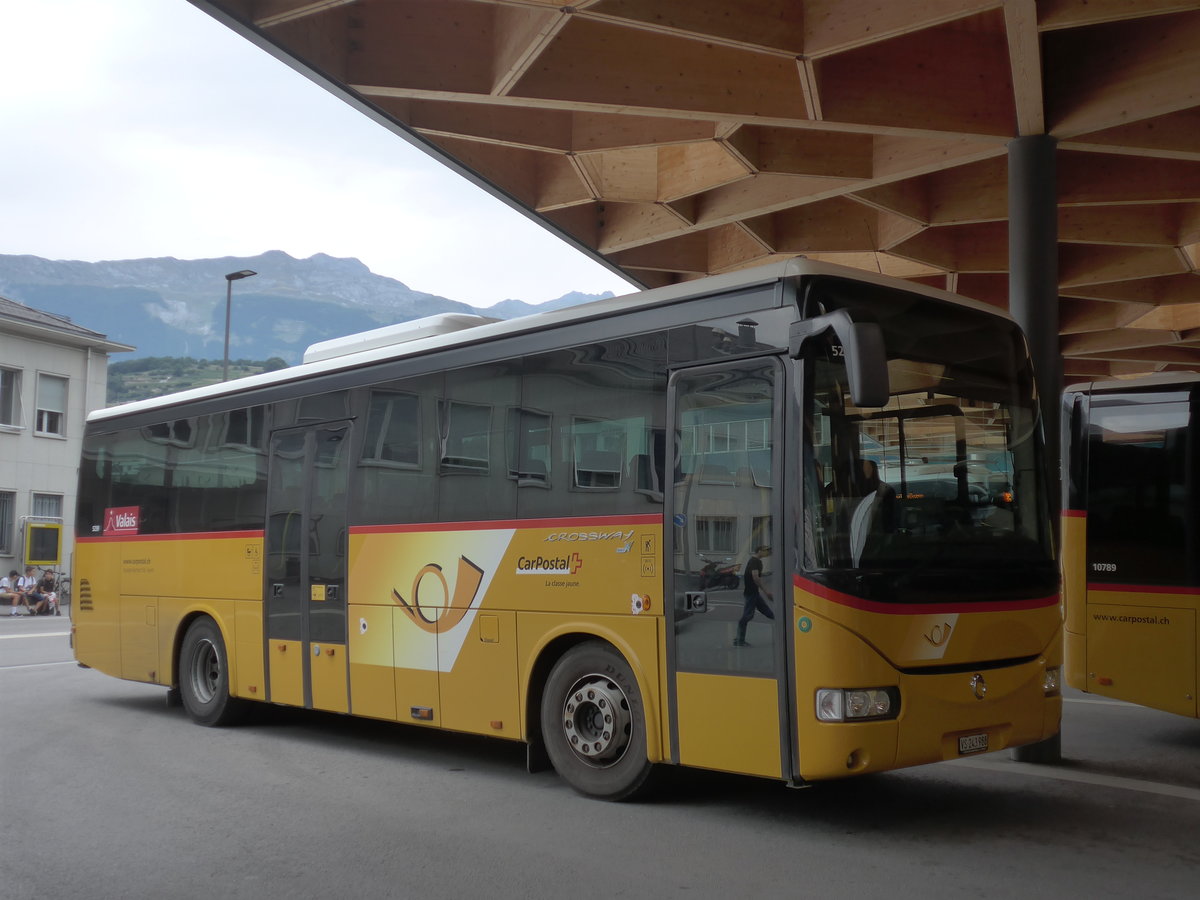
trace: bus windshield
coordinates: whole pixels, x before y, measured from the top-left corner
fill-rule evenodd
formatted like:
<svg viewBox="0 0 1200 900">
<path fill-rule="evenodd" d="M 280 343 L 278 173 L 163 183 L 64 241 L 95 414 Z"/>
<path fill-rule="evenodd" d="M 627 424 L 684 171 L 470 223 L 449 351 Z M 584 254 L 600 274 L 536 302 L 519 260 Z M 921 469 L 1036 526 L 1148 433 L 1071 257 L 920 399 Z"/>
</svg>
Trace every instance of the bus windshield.
<svg viewBox="0 0 1200 900">
<path fill-rule="evenodd" d="M 817 296 L 823 310 L 846 306 L 855 316 L 880 322 L 887 347 L 890 399 L 885 408 L 856 408 L 851 401 L 843 352 L 833 336 L 815 344 L 806 364 L 805 427 L 808 435 L 804 477 L 804 566 L 821 583 L 852 595 L 884 602 L 919 602 L 1044 596 L 1056 583 L 1038 438 L 1039 422 L 1032 377 L 1017 326 L 1001 318 L 916 295 L 890 295 L 886 304 L 868 303 L 869 287 L 836 284 Z"/>
</svg>

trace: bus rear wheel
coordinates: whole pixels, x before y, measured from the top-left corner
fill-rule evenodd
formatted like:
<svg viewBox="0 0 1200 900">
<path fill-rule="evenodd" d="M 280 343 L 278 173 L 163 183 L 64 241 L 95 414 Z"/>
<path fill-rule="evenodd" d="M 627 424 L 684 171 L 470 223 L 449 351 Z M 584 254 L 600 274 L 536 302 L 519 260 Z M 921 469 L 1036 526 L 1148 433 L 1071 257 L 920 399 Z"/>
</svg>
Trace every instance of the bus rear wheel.
<svg viewBox="0 0 1200 900">
<path fill-rule="evenodd" d="M 204 617 L 196 620 L 189 626 L 181 647 L 178 671 L 179 692 L 185 711 L 195 723 L 206 726 L 217 726 L 234 724 L 244 716 L 246 702 L 230 696 L 228 656 L 220 630 L 212 618 Z"/>
<path fill-rule="evenodd" d="M 647 759 L 644 705 L 633 672 L 623 657 L 612 646 L 595 640 L 572 647 L 552 668 L 543 694 L 541 712 L 542 734 L 548 756 L 556 771 L 574 789 L 585 796 L 614 801 L 632 799 L 647 787 L 652 768 Z"/>
</svg>

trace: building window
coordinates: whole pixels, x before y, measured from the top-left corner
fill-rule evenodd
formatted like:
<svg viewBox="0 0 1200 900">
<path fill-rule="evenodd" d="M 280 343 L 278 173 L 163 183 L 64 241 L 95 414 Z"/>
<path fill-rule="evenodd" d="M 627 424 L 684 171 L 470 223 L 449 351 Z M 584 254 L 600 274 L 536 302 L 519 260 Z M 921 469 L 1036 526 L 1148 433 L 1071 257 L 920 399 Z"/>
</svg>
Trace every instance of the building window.
<svg viewBox="0 0 1200 900">
<path fill-rule="evenodd" d="M 20 370 L 4 368 L 0 368 L 0 425 L 19 427 L 21 423 L 21 409 L 20 404 L 21 374 Z"/>
<path fill-rule="evenodd" d="M 62 519 L 62 495 L 33 493 L 32 498 L 32 508 L 31 513 L 34 518 Z"/>
<path fill-rule="evenodd" d="M 490 449 L 490 424 L 491 410 L 490 406 L 454 401 L 442 401 L 442 437 L 441 472 L 465 472 L 485 474 L 489 471 Z"/>
<path fill-rule="evenodd" d="M 551 418 L 549 414 L 523 408 L 510 408 L 508 412 L 507 439 L 508 476 L 516 480 L 521 487 L 531 485 L 549 487 L 552 459 L 551 434 Z"/>
<path fill-rule="evenodd" d="M 68 379 L 61 377 L 39 373 L 37 383 L 36 413 L 35 434 L 65 436 L 65 422 L 66 416 Z"/>
<path fill-rule="evenodd" d="M 9 556 L 13 554 L 13 529 L 15 498 L 15 494 L 11 492 L 0 492 L 0 555 Z"/>
<path fill-rule="evenodd" d="M 701 553 L 718 553 L 731 554 L 735 552 L 736 546 L 736 519 L 732 517 L 696 517 L 696 550 Z"/>
<path fill-rule="evenodd" d="M 361 458 L 365 462 L 411 468 L 418 468 L 420 464 L 420 399 L 416 394 L 377 390 L 371 392 L 367 420 L 367 428 Z"/>
</svg>

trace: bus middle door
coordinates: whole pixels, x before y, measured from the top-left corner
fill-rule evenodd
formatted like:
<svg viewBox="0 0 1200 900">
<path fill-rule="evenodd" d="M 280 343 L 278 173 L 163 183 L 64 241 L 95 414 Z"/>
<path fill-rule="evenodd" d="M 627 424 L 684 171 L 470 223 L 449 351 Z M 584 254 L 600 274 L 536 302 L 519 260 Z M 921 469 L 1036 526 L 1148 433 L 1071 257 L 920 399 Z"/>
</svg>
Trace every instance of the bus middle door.
<svg viewBox="0 0 1200 900">
<path fill-rule="evenodd" d="M 340 422 L 278 431 L 272 435 L 266 535 L 267 561 L 265 576 L 266 655 L 268 664 L 268 699 L 272 702 L 338 712 L 348 712 L 346 558 L 346 504 L 350 423 Z"/>
<path fill-rule="evenodd" d="M 671 734 L 676 761 L 685 765 L 771 777 L 790 777 L 788 692 L 786 643 L 791 603 L 784 582 L 787 554 L 782 551 L 781 491 L 775 490 L 781 479 L 782 364 L 772 356 L 678 371 L 671 377 L 668 401 L 673 421 L 668 459 L 675 459 L 674 486 L 667 499 L 670 540 L 668 644 Z M 746 579 L 762 581 L 763 591 L 747 593 Z"/>
</svg>

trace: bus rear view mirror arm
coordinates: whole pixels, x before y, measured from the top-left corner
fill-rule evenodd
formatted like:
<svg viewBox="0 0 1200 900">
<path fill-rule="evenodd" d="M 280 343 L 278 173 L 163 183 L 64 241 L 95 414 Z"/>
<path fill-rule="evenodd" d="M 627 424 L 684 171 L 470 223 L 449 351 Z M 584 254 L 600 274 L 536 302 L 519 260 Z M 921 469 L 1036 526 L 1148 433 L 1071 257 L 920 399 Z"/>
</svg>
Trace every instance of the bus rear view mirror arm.
<svg viewBox="0 0 1200 900">
<path fill-rule="evenodd" d="M 886 354 L 882 330 L 876 323 L 854 321 L 848 311 L 840 309 L 811 318 L 793 323 L 790 329 L 789 353 L 792 358 L 801 358 L 804 343 L 811 338 L 819 336 L 832 329 L 841 348 L 846 365 L 852 401 L 859 407 L 881 407 L 887 405 L 890 394 Z"/>
</svg>

